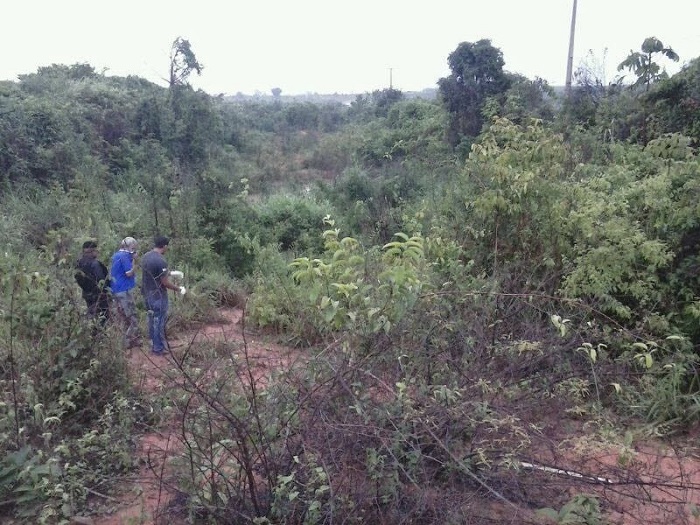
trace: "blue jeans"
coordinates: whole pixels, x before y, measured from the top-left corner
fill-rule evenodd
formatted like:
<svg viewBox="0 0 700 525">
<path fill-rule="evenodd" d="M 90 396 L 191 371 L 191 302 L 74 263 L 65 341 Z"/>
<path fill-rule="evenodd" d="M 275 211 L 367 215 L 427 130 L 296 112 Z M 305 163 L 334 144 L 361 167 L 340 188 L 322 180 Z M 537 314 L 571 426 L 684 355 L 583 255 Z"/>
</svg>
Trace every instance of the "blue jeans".
<svg viewBox="0 0 700 525">
<path fill-rule="evenodd" d="M 167 295 L 159 295 L 150 295 L 145 297 L 145 302 L 147 309 L 148 331 L 152 346 L 152 351 L 156 353 L 161 353 L 169 349 L 165 334 L 165 329 L 168 311 L 168 302 Z"/>
</svg>

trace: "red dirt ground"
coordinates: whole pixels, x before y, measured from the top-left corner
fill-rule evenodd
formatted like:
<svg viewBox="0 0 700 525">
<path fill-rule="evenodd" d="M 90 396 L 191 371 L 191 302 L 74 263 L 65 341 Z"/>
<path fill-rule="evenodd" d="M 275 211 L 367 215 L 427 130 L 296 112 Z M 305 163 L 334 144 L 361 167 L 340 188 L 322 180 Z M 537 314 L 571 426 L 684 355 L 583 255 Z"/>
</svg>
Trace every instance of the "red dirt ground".
<svg viewBox="0 0 700 525">
<path fill-rule="evenodd" d="M 172 516 L 162 517 L 163 510 L 175 502 L 178 495 L 175 481 L 168 470 L 168 459 L 178 453 L 179 431 L 175 425 L 166 426 L 142 436 L 136 454 L 141 458 L 142 466 L 135 477 L 126 481 L 121 495 L 114 500 L 115 512 L 91 521 L 100 525 L 177 524 Z M 283 362 L 292 350 L 262 341 L 249 334 L 243 334 L 241 323 L 242 311 L 238 309 L 221 309 L 219 313 L 220 318 L 198 330 L 189 331 L 170 341 L 172 357 L 151 356 L 145 344 L 142 348 L 133 350 L 129 357 L 129 368 L 135 385 L 145 393 L 156 393 L 171 387 L 177 376 L 173 359 L 177 359 L 189 347 L 199 342 L 230 341 L 244 342 L 255 380 L 264 383 L 267 369 L 283 366 Z"/>
<path fill-rule="evenodd" d="M 644 524 L 685 525 L 700 524 L 700 520 L 694 516 L 695 509 L 700 508 L 700 449 L 698 441 L 698 432 L 687 437 L 684 447 L 675 449 L 652 443 L 631 450 L 631 463 L 620 467 L 620 451 L 592 450 L 575 450 L 553 458 L 543 454 L 539 459 L 542 465 L 555 465 L 559 468 L 609 478 L 615 485 L 595 483 L 587 485 L 569 474 L 533 470 L 531 475 L 545 484 L 563 490 L 570 486 L 571 493 L 602 494 L 606 502 L 605 517 L 608 525 L 633 525 Z M 178 453 L 179 441 L 176 427 L 166 425 L 162 429 L 142 435 L 136 454 L 141 458 L 142 466 L 136 476 L 125 481 L 120 495 L 111 499 L 115 511 L 109 515 L 77 522 L 106 525 L 185 525 L 184 517 L 179 522 L 170 512 L 166 517 L 164 509 L 178 505 L 177 485 L 168 469 L 168 459 Z M 241 312 L 237 308 L 220 310 L 220 319 L 197 331 L 188 331 L 170 343 L 175 358 L 194 343 L 206 341 L 244 341 L 254 378 L 264 384 L 268 370 L 285 365 L 293 350 L 263 342 L 254 336 L 242 333 Z M 128 356 L 134 384 L 145 392 L 155 394 L 169 387 L 175 379 L 173 357 L 152 357 L 144 348 Z M 519 516 L 503 517 L 509 523 L 552 523 L 543 518 L 531 521 L 525 517 L 528 511 Z"/>
</svg>

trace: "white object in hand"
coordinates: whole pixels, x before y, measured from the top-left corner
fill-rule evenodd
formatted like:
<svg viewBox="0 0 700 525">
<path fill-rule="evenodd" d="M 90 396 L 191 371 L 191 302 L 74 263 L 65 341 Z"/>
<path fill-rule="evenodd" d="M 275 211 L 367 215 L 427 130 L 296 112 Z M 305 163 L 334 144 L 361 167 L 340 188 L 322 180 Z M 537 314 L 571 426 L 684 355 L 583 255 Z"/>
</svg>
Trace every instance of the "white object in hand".
<svg viewBox="0 0 700 525">
<path fill-rule="evenodd" d="M 185 295 L 186 293 L 186 288 L 183 286 L 182 285 L 179 289 L 179 291 L 181 295 Z"/>
<path fill-rule="evenodd" d="M 184 273 L 182 271 L 172 270 L 174 271 L 170 271 L 170 275 L 173 277 L 179 278 L 183 278 L 184 277 Z"/>
</svg>

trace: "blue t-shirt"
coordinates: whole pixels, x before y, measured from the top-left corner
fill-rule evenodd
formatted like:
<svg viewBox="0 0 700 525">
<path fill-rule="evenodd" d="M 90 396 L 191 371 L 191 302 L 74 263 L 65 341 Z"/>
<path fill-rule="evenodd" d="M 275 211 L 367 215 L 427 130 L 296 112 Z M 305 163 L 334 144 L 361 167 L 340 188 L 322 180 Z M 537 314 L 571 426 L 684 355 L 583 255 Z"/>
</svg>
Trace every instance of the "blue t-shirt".
<svg viewBox="0 0 700 525">
<path fill-rule="evenodd" d="M 126 272 L 133 270 L 133 255 L 129 252 L 125 250 L 119 250 L 112 256 L 111 271 L 111 289 L 113 293 L 125 292 L 135 287 L 136 281 L 135 273 L 130 277 L 126 275 Z"/>
</svg>

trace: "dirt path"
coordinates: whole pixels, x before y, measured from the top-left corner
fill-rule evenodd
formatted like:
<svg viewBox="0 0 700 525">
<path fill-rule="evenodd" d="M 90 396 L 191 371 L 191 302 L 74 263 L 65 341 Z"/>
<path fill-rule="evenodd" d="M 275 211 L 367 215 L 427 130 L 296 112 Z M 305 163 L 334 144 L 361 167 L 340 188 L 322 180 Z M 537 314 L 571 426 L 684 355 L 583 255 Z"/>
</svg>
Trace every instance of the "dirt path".
<svg viewBox="0 0 700 525">
<path fill-rule="evenodd" d="M 256 381 L 264 382 L 268 369 L 282 365 L 292 350 L 276 345 L 267 343 L 252 335 L 244 333 L 241 323 L 242 311 L 238 309 L 223 309 L 218 311 L 219 318 L 200 328 L 179 334 L 170 340 L 172 356 L 151 356 L 147 346 L 133 350 L 129 356 L 129 367 L 132 383 L 146 396 L 162 395 L 176 388 L 181 378 L 176 361 L 200 346 L 213 343 L 232 343 L 239 347 L 245 343 L 246 355 Z M 118 496 L 112 499 L 114 512 L 91 521 L 103 525 L 133 525 L 159 524 L 179 525 L 178 518 L 171 513 L 164 515 L 165 508 L 176 508 L 181 497 L 177 489 L 177 482 L 168 466 L 170 460 L 180 452 L 181 432 L 176 422 L 165 421 L 156 429 L 150 430 L 141 437 L 136 452 L 142 466 L 133 478 L 125 480 Z"/>
<path fill-rule="evenodd" d="M 700 507 L 700 455 L 697 445 L 700 434 L 700 429 L 686 441 L 688 447 L 672 449 L 659 443 L 636 446 L 627 465 L 622 465 L 619 452 L 602 449 L 581 451 L 572 449 L 556 458 L 549 458 L 543 453 L 539 459 L 542 463 L 614 480 L 614 484 L 605 482 L 588 484 L 574 473 L 552 470 L 532 469 L 528 475 L 546 486 L 557 486 L 559 491 L 569 491 L 572 495 L 578 493 L 599 494 L 607 503 L 603 510 L 610 525 L 636 525 L 640 523 L 672 525 L 700 524 L 700 519 L 694 517 Z M 79 523 L 107 525 L 185 525 L 184 496 L 177 491 L 177 480 L 169 467 L 170 461 L 179 454 L 182 441 L 181 431 L 175 421 L 165 421 L 141 436 L 136 452 L 141 464 L 139 471 L 132 477 L 124 480 L 117 496 L 109 497 L 112 513 Z M 177 360 L 199 348 L 225 343 L 238 354 L 244 349 L 248 364 L 256 383 L 264 384 L 269 371 L 288 365 L 295 350 L 265 342 L 260 338 L 244 332 L 241 323 L 242 311 L 235 309 L 219 310 L 220 317 L 200 329 L 184 332 L 171 340 L 172 357 L 152 357 L 145 347 L 128 356 L 132 383 L 147 396 L 160 396 L 181 388 L 182 376 L 177 366 Z M 215 374 L 220 361 L 210 359 L 208 373 Z"/>
</svg>

